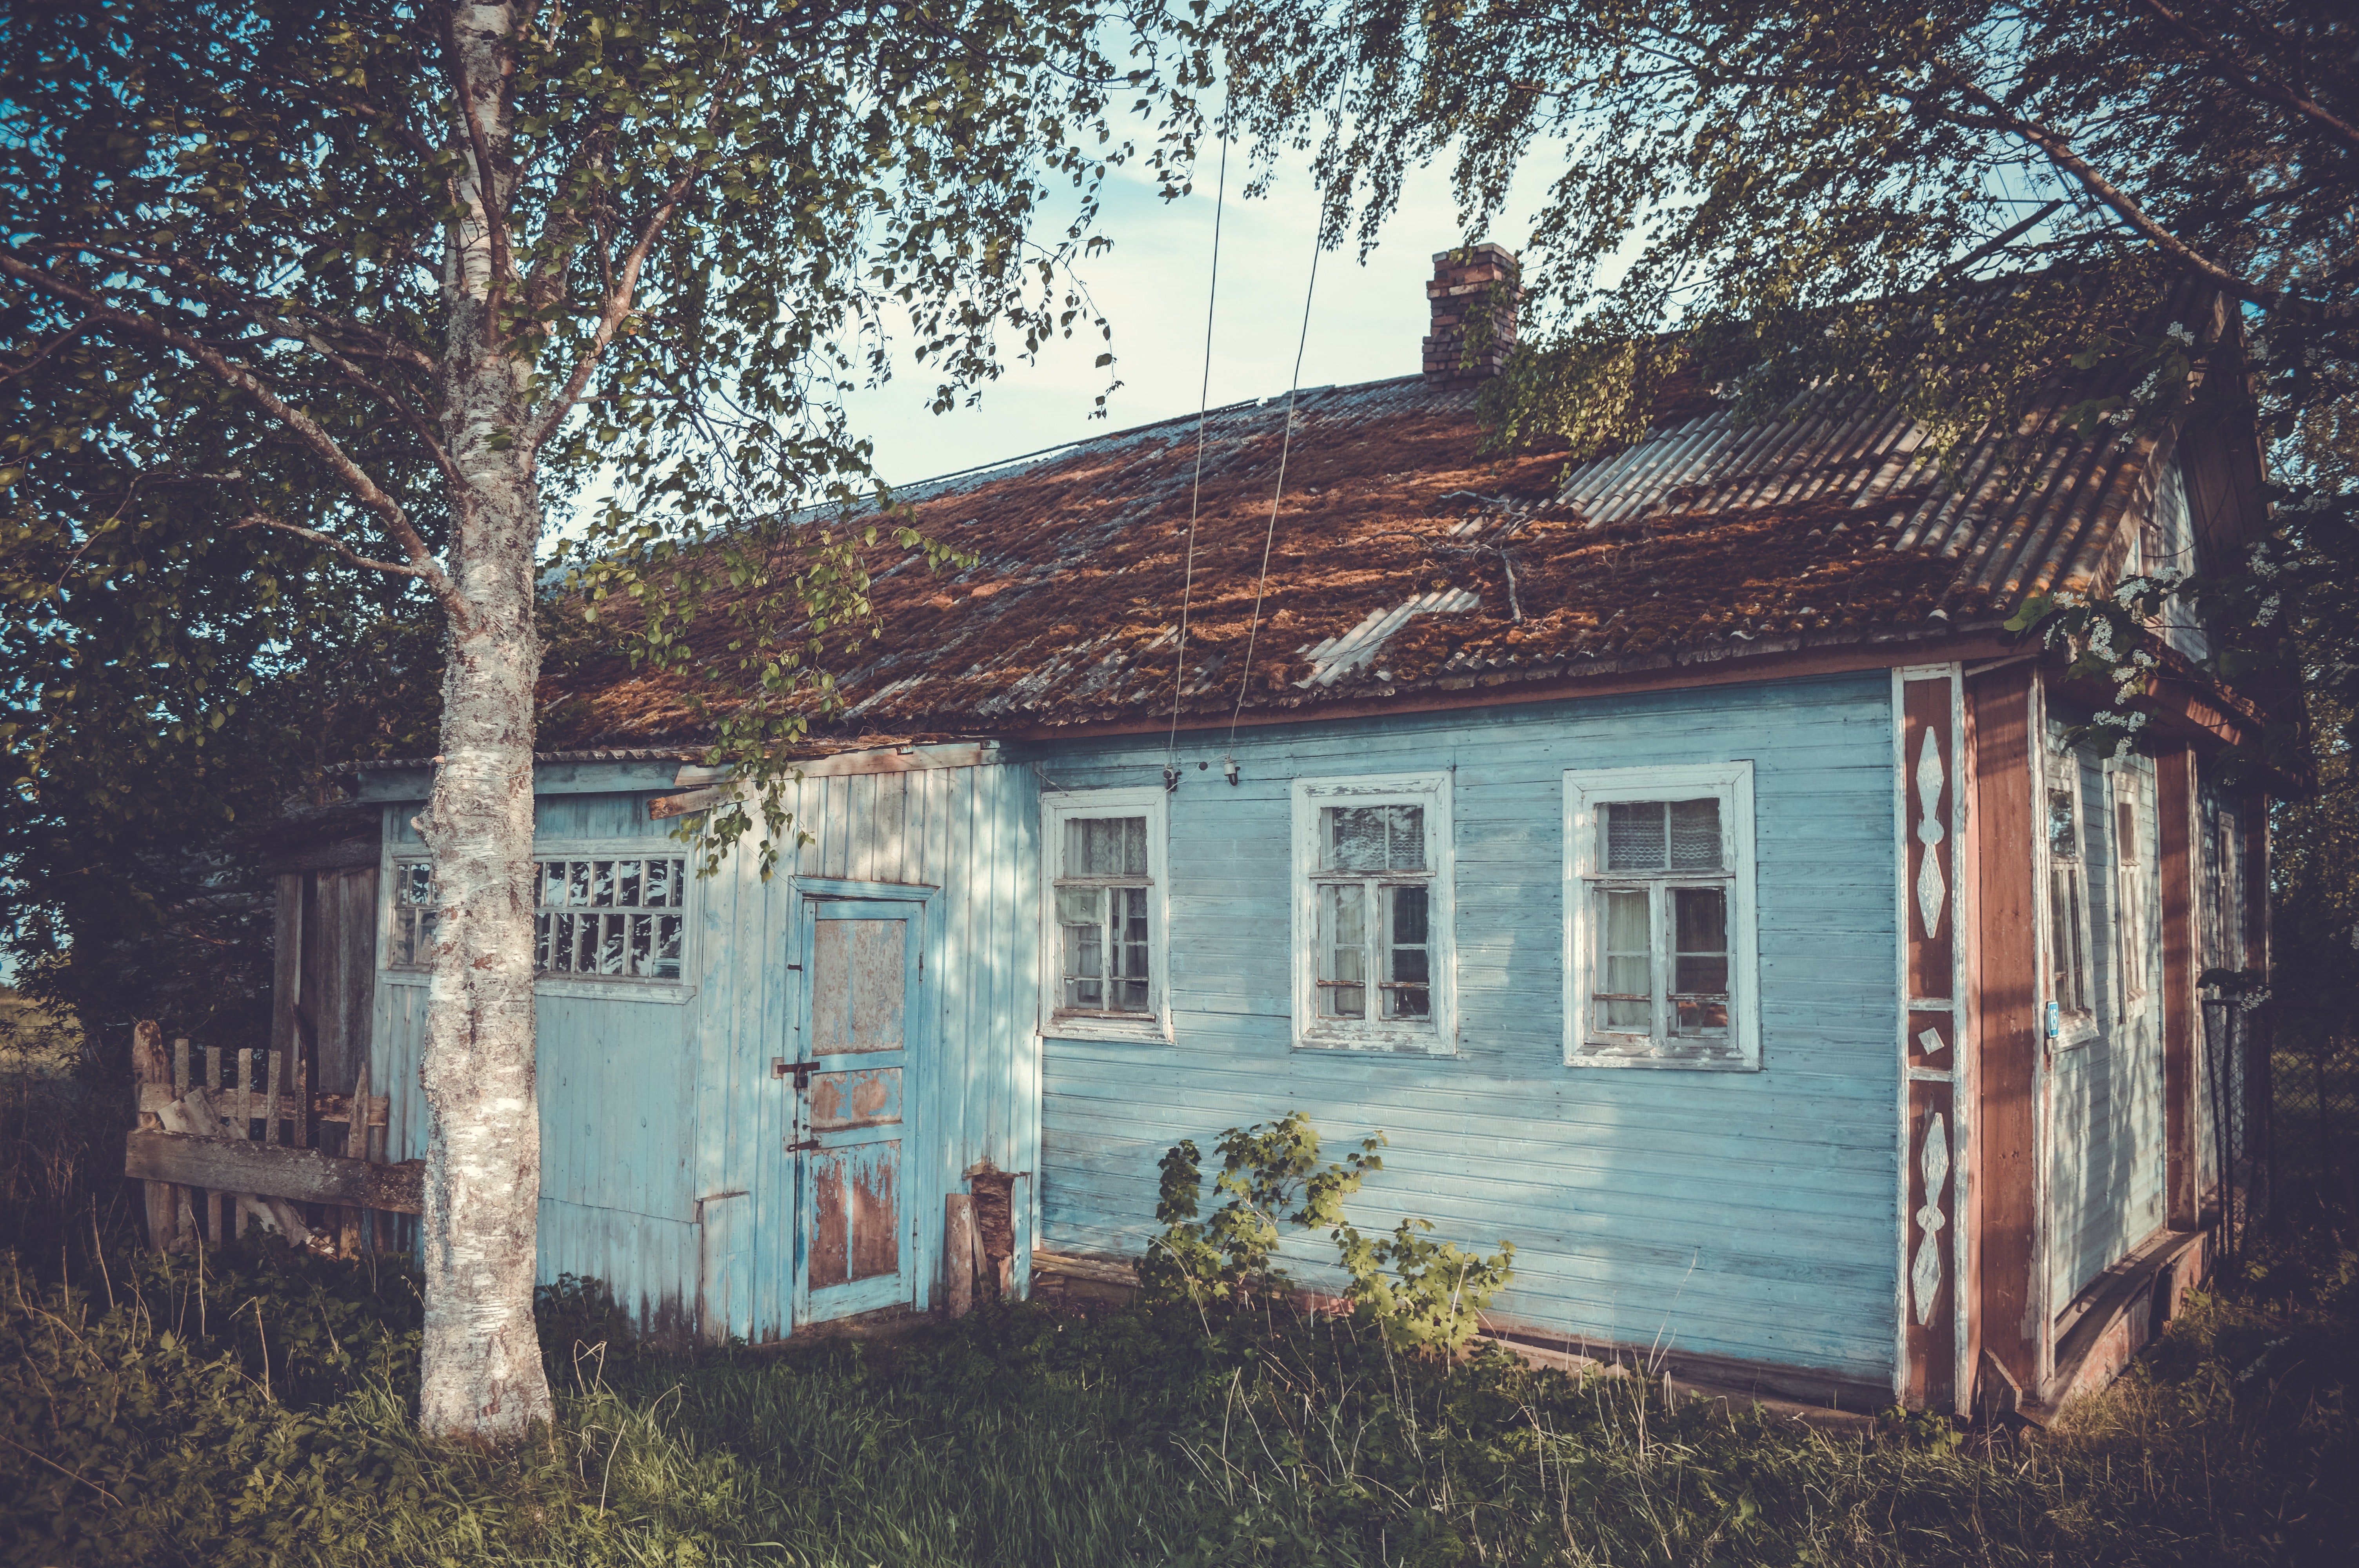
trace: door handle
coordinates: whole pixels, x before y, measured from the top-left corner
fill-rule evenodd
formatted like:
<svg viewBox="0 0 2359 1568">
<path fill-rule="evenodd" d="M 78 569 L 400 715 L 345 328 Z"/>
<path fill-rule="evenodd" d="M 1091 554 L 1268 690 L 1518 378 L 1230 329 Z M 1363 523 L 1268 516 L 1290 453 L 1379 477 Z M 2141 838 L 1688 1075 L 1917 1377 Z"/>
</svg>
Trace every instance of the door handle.
<svg viewBox="0 0 2359 1568">
<path fill-rule="evenodd" d="M 791 1078 L 797 1090 L 807 1088 L 811 1077 L 819 1069 L 819 1064 L 810 1061 L 790 1063 L 783 1057 L 773 1058 L 771 1072 L 774 1078 L 785 1079 Z"/>
</svg>

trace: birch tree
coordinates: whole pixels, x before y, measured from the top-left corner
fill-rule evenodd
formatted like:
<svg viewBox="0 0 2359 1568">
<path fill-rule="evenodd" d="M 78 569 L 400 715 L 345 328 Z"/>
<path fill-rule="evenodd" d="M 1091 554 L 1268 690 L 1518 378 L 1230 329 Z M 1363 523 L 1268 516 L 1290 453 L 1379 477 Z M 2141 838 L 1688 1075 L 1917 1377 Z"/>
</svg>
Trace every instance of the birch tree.
<svg viewBox="0 0 2359 1568">
<path fill-rule="evenodd" d="M 1098 323 L 1071 274 L 1096 236 L 1097 188 L 1139 124 L 1150 154 L 1188 129 L 1153 74 L 1152 16 L 1084 0 L 753 5 L 723 0 L 445 5 L 430 0 L 102 0 L 16 7 L 0 29 L 1 484 L 10 486 L 9 526 L 60 544 L 57 596 L 100 591 L 87 563 L 141 570 L 125 532 L 173 507 L 282 575 L 310 560 L 393 579 L 440 611 L 447 643 L 437 770 L 420 818 L 440 894 L 422 1077 L 431 1119 L 424 1224 L 427 1302 L 420 1420 L 427 1433 L 505 1444 L 551 1414 L 531 1319 L 539 1149 L 534 1079 L 532 789 L 538 549 L 552 512 L 603 486 L 603 592 L 645 589 L 639 565 L 716 548 L 766 573 L 759 599 L 809 626 L 855 621 L 865 607 L 851 541 L 796 508 L 859 495 L 867 456 L 832 397 L 884 364 L 886 310 L 908 322 L 944 406 L 996 374 L 1002 350 Z M 752 650 L 774 696 L 826 685 L 814 656 Z M 12 615 L 55 613 L 60 600 L 20 580 Z M 692 594 L 702 576 L 672 570 L 663 591 Z"/>
</svg>

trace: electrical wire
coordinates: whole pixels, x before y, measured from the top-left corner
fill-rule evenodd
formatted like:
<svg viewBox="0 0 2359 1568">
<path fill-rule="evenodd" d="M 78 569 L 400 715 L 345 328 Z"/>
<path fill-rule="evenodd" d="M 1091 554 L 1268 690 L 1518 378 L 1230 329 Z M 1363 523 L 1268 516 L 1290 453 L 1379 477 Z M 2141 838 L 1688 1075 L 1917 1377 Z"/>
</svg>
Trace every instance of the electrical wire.
<svg viewBox="0 0 2359 1568">
<path fill-rule="evenodd" d="M 1234 756 L 1234 735 L 1247 691 L 1280 504 L 1282 501 L 1309 326 L 1323 241 L 1325 205 L 1323 199 L 1318 207 L 1319 222 L 1314 228 L 1313 247 L 1291 382 L 1288 396 L 1280 454 L 1240 681 L 1226 744 L 1224 772 L 1233 784 L 1237 782 Z M 1340 84 L 1333 122 L 1339 126 L 1343 102 L 1343 87 Z"/>
<path fill-rule="evenodd" d="M 1185 654 L 1192 592 L 1192 564 L 1200 509 L 1201 474 L 1204 462 L 1209 406 L 1209 386 L 1216 305 L 1222 226 L 1224 211 L 1226 157 L 1229 146 L 1224 105 L 1220 130 L 1220 155 L 1211 263 L 1199 418 L 1183 572 L 1183 597 L 1179 631 L 1164 779 L 1166 790 L 1176 788 L 1179 774 L 1176 761 L 1176 732 L 1185 674 Z"/>
</svg>

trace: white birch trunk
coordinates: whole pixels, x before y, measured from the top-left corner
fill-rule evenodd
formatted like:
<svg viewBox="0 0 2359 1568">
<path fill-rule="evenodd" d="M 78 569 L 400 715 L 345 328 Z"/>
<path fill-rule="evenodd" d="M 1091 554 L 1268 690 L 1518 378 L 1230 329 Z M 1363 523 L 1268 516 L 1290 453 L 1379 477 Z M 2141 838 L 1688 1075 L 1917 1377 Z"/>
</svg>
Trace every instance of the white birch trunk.
<svg viewBox="0 0 2359 1568">
<path fill-rule="evenodd" d="M 553 1416 L 532 1314 L 540 1156 L 535 1076 L 533 694 L 540 660 L 534 613 L 534 568 L 541 513 L 532 453 L 512 437 L 527 424 L 533 397 L 531 366 L 504 345 L 488 305 L 495 272 L 484 208 L 506 193 L 485 189 L 471 152 L 461 200 L 474 214 L 448 235 L 444 295 L 450 313 L 440 423 L 461 482 L 447 562 L 457 598 L 449 634 L 440 762 L 420 828 L 431 853 L 440 905 L 421 1076 L 430 1118 L 424 1202 L 425 1311 L 420 1420 L 425 1433 L 506 1445 Z M 452 26 L 470 105 L 497 168 L 511 129 L 502 90 L 515 18 L 507 6 L 473 5 L 458 10 Z"/>
</svg>

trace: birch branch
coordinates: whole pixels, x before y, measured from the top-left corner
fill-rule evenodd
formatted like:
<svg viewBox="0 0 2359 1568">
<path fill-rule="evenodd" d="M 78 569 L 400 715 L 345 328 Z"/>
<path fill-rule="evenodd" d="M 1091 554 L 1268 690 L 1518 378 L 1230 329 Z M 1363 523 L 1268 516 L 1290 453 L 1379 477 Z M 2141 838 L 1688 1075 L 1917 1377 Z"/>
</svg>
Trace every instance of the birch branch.
<svg viewBox="0 0 2359 1568">
<path fill-rule="evenodd" d="M 2359 129 L 2281 81 L 2264 65 L 2250 72 L 2220 39 L 2205 34 L 2158 0 L 2137 0 L 2148 12 L 2182 35 L 2192 46 L 2212 59 L 2222 73 L 2233 83 L 2328 130 L 2347 150 L 2359 151 Z"/>
<path fill-rule="evenodd" d="M 185 354 L 226 384 L 243 392 L 329 466 L 366 509 L 378 516 L 408 558 L 409 566 L 383 568 L 423 580 L 462 627 L 471 621 L 465 605 L 397 502 L 385 492 L 316 421 L 278 396 L 251 367 L 230 359 L 214 347 L 137 312 L 113 306 L 87 288 L 54 276 L 0 250 L 0 273 L 82 309 L 89 319 L 111 324 Z"/>
</svg>

